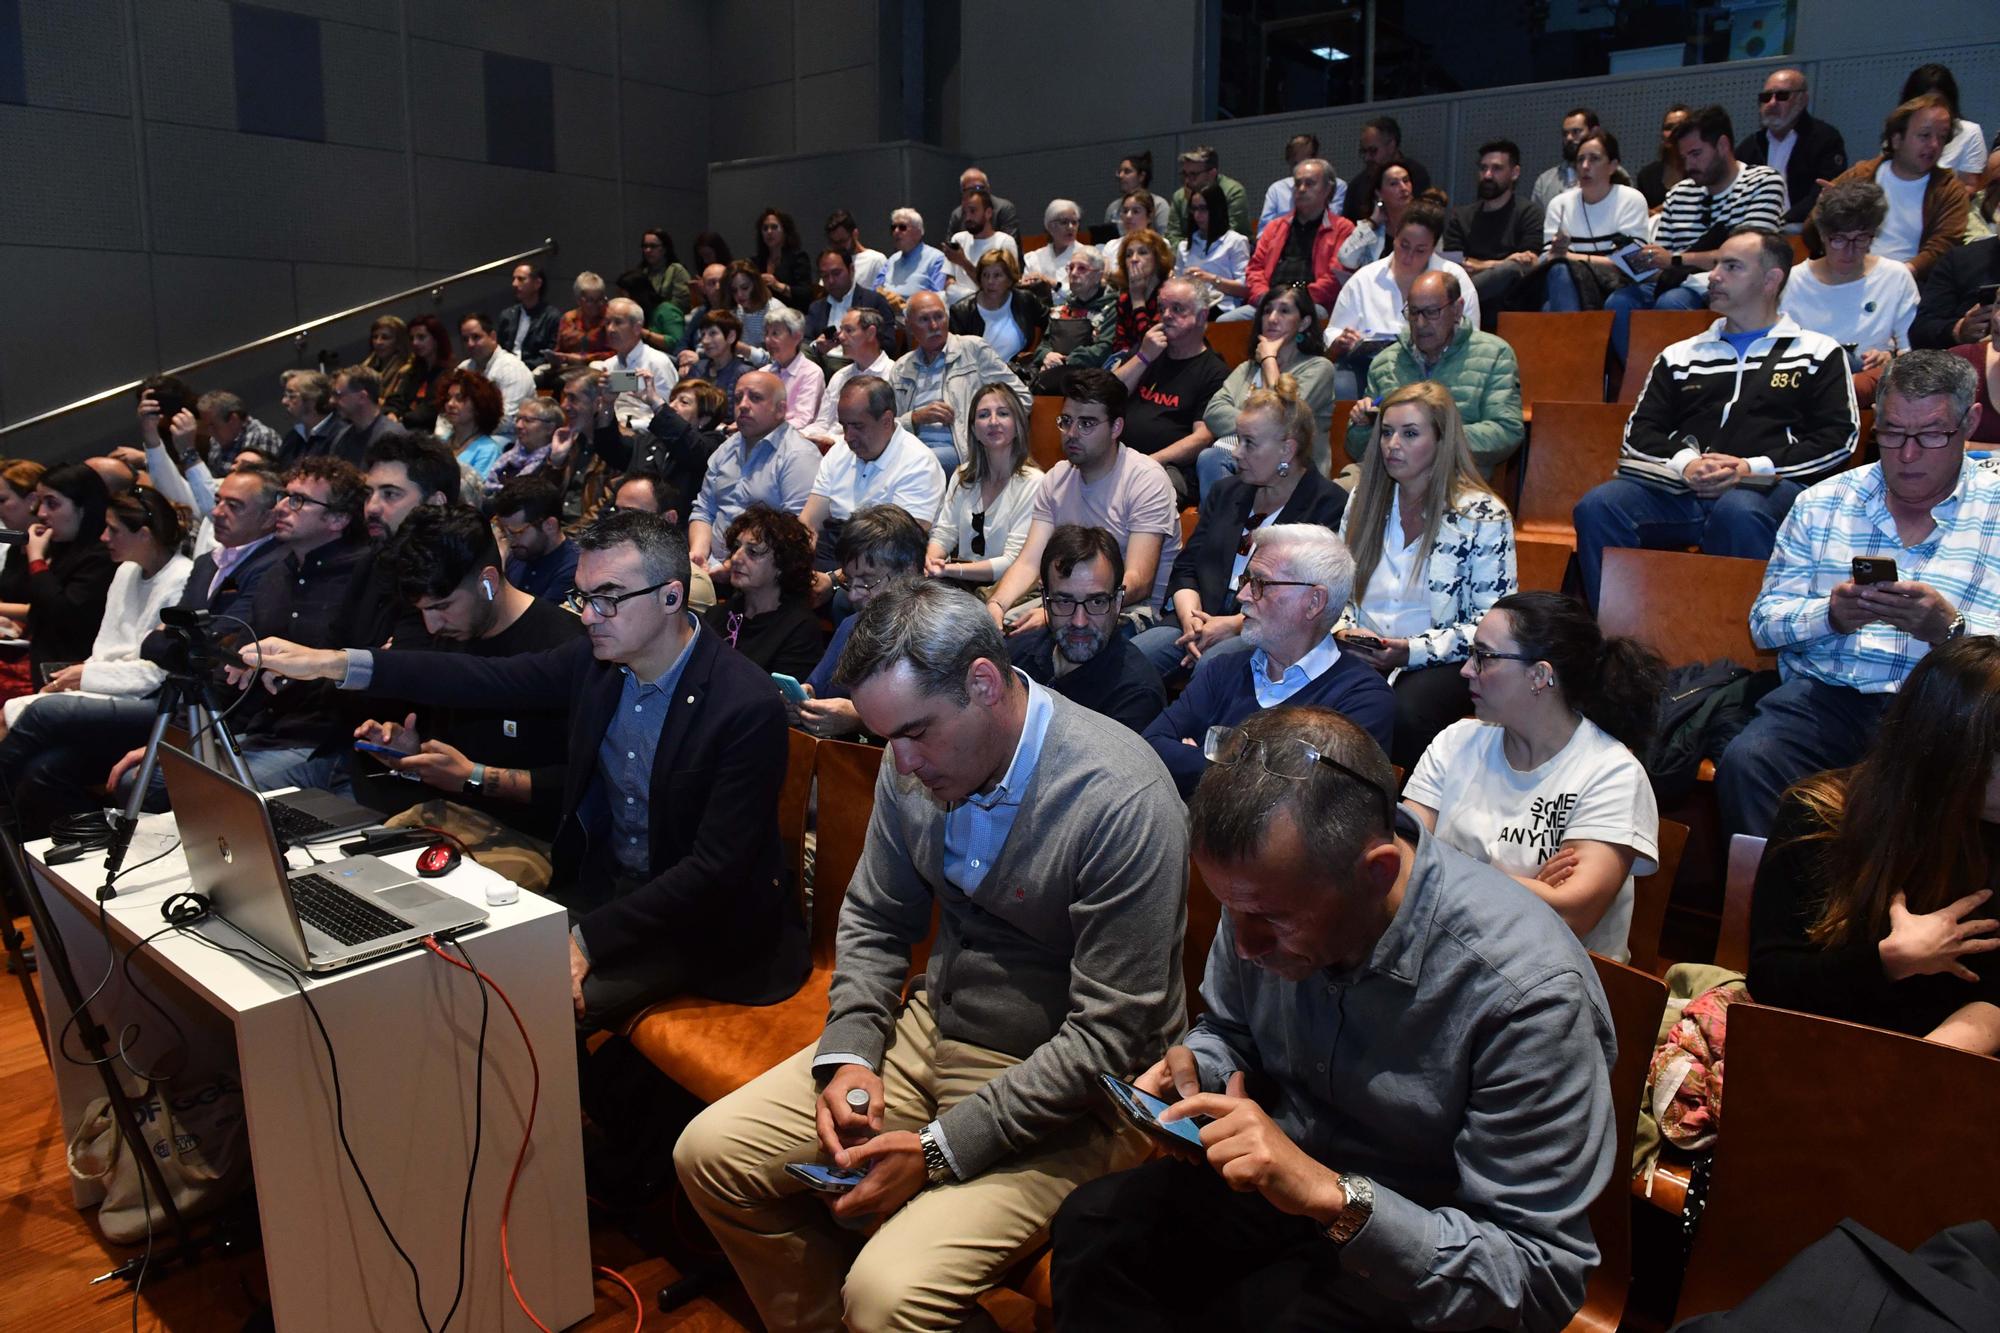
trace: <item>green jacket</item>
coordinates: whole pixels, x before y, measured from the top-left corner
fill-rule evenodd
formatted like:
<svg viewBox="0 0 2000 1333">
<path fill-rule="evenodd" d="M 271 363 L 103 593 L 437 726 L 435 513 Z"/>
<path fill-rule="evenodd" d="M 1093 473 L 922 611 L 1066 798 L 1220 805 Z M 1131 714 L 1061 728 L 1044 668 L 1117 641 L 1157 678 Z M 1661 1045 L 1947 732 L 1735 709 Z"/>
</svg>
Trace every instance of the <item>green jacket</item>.
<svg viewBox="0 0 2000 1333">
<path fill-rule="evenodd" d="M 1378 402 L 1398 387 L 1428 378 L 1445 385 L 1461 412 L 1470 449 L 1481 473 L 1489 479 L 1495 467 L 1518 449 L 1525 435 L 1517 360 L 1511 346 L 1498 336 L 1478 330 L 1464 318 L 1439 363 L 1426 374 L 1405 328 L 1396 342 L 1375 357 L 1368 371 L 1366 396 Z M 1372 433 L 1373 418 L 1352 418 L 1345 438 L 1349 457 L 1358 464 L 1366 457 Z"/>
<path fill-rule="evenodd" d="M 1244 186 L 1233 178 L 1219 174 L 1217 181 L 1223 191 L 1228 204 L 1230 228 L 1247 238 L 1253 246 L 1257 237 Z M 1184 188 L 1175 191 L 1170 204 L 1166 239 L 1175 249 L 1190 235 L 1191 225 L 1187 195 Z"/>
</svg>

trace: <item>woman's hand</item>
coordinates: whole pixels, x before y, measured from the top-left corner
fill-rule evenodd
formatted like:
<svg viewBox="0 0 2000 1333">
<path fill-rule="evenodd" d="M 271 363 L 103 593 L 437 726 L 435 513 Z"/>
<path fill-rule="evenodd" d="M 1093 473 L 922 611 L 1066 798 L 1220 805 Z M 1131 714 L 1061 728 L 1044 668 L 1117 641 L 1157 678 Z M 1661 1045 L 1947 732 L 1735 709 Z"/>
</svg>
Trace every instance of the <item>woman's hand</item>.
<svg viewBox="0 0 2000 1333">
<path fill-rule="evenodd" d="M 925 561 L 925 577 L 934 579 L 944 577 L 947 564 L 946 554 L 937 547 L 933 546 L 927 549 Z"/>
<path fill-rule="evenodd" d="M 1893 982 L 1913 976 L 1946 973 L 1968 982 L 1980 979 L 1964 962 L 1967 957 L 2000 949 L 1999 920 L 1984 917 L 1965 920 L 1968 914 L 1988 901 L 1992 890 L 1981 890 L 1965 896 L 1930 914 L 1912 914 L 1907 908 L 1905 894 L 1897 893 L 1890 903 L 1890 932 L 1878 946 L 1883 972 Z"/>
<path fill-rule="evenodd" d="M 80 690 L 85 665 L 81 663 L 71 663 L 52 676 L 40 692 L 51 693 Z"/>
<path fill-rule="evenodd" d="M 1279 358 L 1284 344 L 1282 340 L 1260 336 L 1256 343 L 1254 359 L 1259 367 L 1267 359 Z"/>
<path fill-rule="evenodd" d="M 24 546 L 26 557 L 30 562 L 46 560 L 53 541 L 53 529 L 46 524 L 37 522 L 30 525 L 28 529 L 28 538 Z"/>
<path fill-rule="evenodd" d="M 1391 671 L 1408 665 L 1410 658 L 1409 640 L 1405 638 L 1380 638 L 1380 647 L 1371 647 L 1353 637 L 1354 632 L 1344 631 L 1336 635 L 1342 651 L 1353 655 L 1369 666 L 1385 674 Z"/>
</svg>

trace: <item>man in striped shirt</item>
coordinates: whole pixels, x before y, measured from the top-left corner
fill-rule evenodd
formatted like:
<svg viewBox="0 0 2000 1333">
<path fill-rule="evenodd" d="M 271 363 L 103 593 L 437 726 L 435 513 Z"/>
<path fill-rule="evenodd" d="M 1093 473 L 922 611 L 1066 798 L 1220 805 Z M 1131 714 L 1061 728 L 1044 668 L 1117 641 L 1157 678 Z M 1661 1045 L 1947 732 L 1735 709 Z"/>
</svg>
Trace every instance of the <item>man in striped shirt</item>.
<svg viewBox="0 0 2000 1333">
<path fill-rule="evenodd" d="M 1710 105 L 1697 110 L 1675 133 L 1687 175 L 1669 191 L 1655 225 L 1654 242 L 1631 260 L 1632 268 L 1652 271 L 1648 276 L 1609 295 L 1605 307 L 1614 311 L 1613 350 L 1622 362 L 1628 350 L 1630 311 L 1637 309 L 1700 309 L 1704 302 L 1708 275 L 1720 253 L 1714 240 L 1746 226 L 1777 233 L 1784 223 L 1788 196 L 1784 178 L 1770 167 L 1744 164 L 1735 156 L 1731 119 L 1722 107 Z"/>
<path fill-rule="evenodd" d="M 1980 467 L 1963 453 L 1965 440 L 1979 422 L 1976 374 L 1968 364 L 1942 351 L 1914 351 L 1892 360 L 1878 390 L 1876 432 L 1881 462 L 1838 474 L 1801 495 L 1780 531 L 1749 625 L 1758 644 L 1778 650 L 1782 684 L 1764 697 L 1752 722 L 1727 748 L 1718 767 L 1718 799 L 1725 832 L 1766 836 L 1782 791 L 1805 775 L 1859 762 L 1876 733 L 1882 714 L 1912 668 L 1932 647 L 1966 635 L 2000 632 L 2000 474 Z"/>
</svg>

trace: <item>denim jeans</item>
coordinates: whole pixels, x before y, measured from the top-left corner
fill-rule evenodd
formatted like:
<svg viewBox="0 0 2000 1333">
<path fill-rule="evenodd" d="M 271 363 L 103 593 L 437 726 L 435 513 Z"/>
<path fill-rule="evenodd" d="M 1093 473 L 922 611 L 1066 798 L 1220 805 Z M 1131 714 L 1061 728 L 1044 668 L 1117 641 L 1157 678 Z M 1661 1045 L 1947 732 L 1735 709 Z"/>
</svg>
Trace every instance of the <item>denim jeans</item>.
<svg viewBox="0 0 2000 1333">
<path fill-rule="evenodd" d="M 1685 283 L 1662 294 L 1656 292 L 1656 280 L 1623 286 L 1606 298 L 1605 307 L 1615 313 L 1611 339 L 1612 351 L 1621 364 L 1626 360 L 1629 346 L 1629 328 L 1631 311 L 1643 309 L 1664 309 L 1693 310 L 1706 307 L 1706 289 L 1697 290 Z"/>
<path fill-rule="evenodd" d="M 1666 549 L 1695 544 L 1705 554 L 1760 559 L 1770 558 L 1777 530 L 1802 488 L 1801 484 L 1783 479 L 1767 490 L 1739 484 L 1712 500 L 1623 477 L 1616 477 L 1593 488 L 1576 505 L 1573 515 L 1577 537 L 1578 561 L 1588 606 L 1597 609 L 1605 547 Z"/>
</svg>

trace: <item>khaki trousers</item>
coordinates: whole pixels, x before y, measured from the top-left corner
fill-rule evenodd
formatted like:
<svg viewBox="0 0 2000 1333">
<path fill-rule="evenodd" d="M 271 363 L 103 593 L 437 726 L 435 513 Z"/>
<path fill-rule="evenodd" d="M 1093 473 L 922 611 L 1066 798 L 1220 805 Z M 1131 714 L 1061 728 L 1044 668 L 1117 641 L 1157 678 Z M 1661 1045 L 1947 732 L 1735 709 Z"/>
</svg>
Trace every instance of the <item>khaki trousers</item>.
<svg viewBox="0 0 2000 1333">
<path fill-rule="evenodd" d="M 1044 1238 L 1055 1210 L 1076 1185 L 1143 1161 L 1149 1144 L 1135 1129 L 1112 1130 L 1088 1114 L 972 1179 L 923 1189 L 868 1237 L 837 1225 L 822 1198 L 785 1173 L 785 1163 L 824 1160 L 815 1125 L 816 1088 L 811 1046 L 703 1111 L 687 1128 L 676 1146 L 675 1162 L 682 1185 L 730 1259 L 770 1333 L 836 1330 L 939 1330 L 985 1319 L 977 1297 Z M 885 1129 L 914 1131 L 1015 1064 L 1013 1056 L 941 1038 L 923 994 L 905 1006 L 884 1058 Z"/>
</svg>

